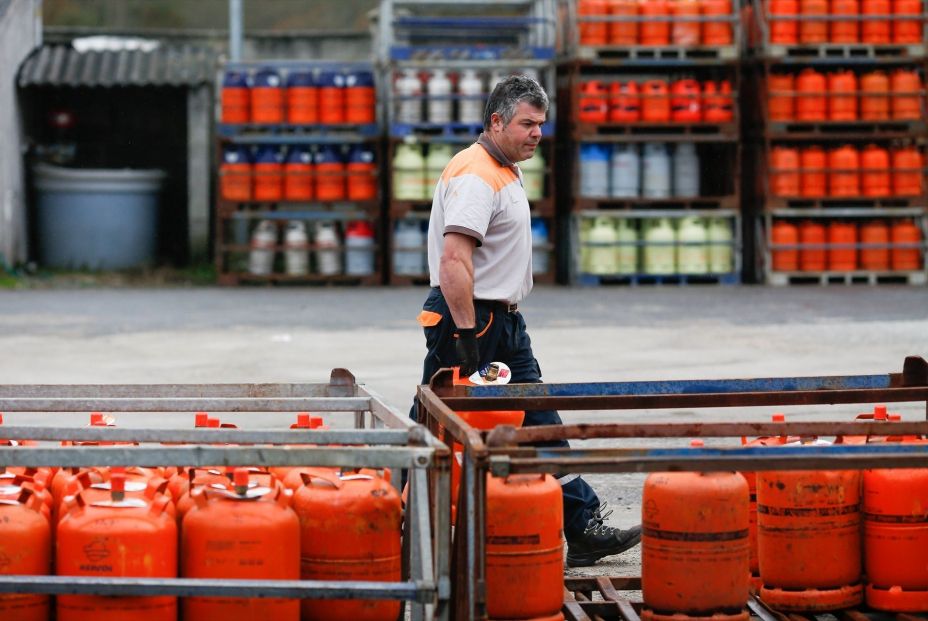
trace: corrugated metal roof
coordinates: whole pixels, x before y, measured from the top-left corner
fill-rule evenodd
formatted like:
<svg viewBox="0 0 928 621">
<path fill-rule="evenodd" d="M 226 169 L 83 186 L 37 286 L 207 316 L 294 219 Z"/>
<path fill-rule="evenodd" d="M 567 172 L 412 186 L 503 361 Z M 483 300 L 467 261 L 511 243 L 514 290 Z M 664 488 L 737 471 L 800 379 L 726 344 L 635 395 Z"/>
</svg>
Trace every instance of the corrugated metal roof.
<svg viewBox="0 0 928 621">
<path fill-rule="evenodd" d="M 79 52 L 69 45 L 45 45 L 35 50 L 22 64 L 19 71 L 17 82 L 20 87 L 41 86 L 97 87 L 158 86 L 190 86 L 210 83 L 215 79 L 216 53 L 203 47 L 160 45 L 152 51 L 132 50 L 107 50 Z"/>
</svg>

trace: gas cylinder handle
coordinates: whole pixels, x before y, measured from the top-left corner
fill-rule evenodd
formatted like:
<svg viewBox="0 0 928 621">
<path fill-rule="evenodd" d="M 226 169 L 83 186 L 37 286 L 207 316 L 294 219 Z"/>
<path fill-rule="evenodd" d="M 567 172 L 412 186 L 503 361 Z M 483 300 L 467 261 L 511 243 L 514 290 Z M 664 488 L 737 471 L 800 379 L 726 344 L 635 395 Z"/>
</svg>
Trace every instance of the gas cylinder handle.
<svg viewBox="0 0 928 621">
<path fill-rule="evenodd" d="M 151 502 L 149 512 L 151 515 L 156 517 L 161 515 L 165 512 L 170 501 L 165 495 L 158 495 Z"/>
<path fill-rule="evenodd" d="M 304 485 L 311 485 L 314 479 L 319 479 L 328 483 L 333 487 L 340 489 L 343 484 L 341 479 L 333 473 L 307 472 L 301 472 L 300 475 Z"/>
</svg>

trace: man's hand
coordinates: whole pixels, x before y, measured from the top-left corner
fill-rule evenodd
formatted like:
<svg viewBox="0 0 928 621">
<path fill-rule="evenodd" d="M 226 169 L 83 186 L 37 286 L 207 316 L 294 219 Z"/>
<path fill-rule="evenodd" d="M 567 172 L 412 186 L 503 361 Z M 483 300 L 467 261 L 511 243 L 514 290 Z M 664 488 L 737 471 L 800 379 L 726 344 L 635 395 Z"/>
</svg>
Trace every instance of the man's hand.
<svg viewBox="0 0 928 621">
<path fill-rule="evenodd" d="M 479 349 L 474 327 L 468 329 L 458 329 L 458 338 L 455 344 L 455 347 L 460 366 L 460 376 L 465 378 L 470 376 L 478 370 L 479 362 Z"/>
</svg>

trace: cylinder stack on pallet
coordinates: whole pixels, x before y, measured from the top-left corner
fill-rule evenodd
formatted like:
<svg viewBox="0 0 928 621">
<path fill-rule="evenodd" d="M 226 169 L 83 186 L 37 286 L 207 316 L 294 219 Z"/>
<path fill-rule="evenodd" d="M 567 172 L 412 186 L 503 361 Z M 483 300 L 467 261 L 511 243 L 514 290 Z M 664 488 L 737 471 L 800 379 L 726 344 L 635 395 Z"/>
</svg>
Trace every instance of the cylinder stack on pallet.
<svg viewBox="0 0 928 621">
<path fill-rule="evenodd" d="M 926 193 L 924 171 L 926 136 L 924 15 L 921 3 L 889 2 L 791 2 L 785 0 L 766 3 L 755 12 L 759 119 L 757 182 L 762 212 L 756 220 L 765 280 L 770 284 L 925 283 Z"/>
<path fill-rule="evenodd" d="M 474 143 L 481 132 L 486 98 L 498 81 L 513 73 L 524 73 L 537 78 L 553 100 L 535 157 L 520 164 L 532 213 L 533 271 L 536 282 L 553 282 L 555 270 L 554 167 L 554 69 L 556 12 L 554 0 L 515 0 L 503 4 L 488 0 L 457 8 L 446 2 L 385 0 L 380 3 L 377 50 L 382 65 L 385 111 L 388 130 L 385 173 L 389 180 L 386 235 L 388 248 L 388 284 L 428 284 L 426 236 L 433 192 L 444 167 L 456 153 Z"/>
<path fill-rule="evenodd" d="M 378 168 L 382 162 L 373 65 L 366 63 L 263 61 L 251 63 L 228 63 L 223 70 L 218 148 L 219 172 L 216 213 L 216 263 L 220 284 L 237 284 L 245 282 L 341 282 L 378 285 L 382 279 L 380 229 L 381 200 Z"/>
<path fill-rule="evenodd" d="M 645 2 L 578 0 L 571 34 L 574 43 L 568 68 L 570 97 L 569 121 L 573 161 L 572 188 L 569 196 L 571 231 L 571 280 L 578 284 L 707 283 L 731 284 L 740 282 L 740 152 L 739 89 L 740 32 L 737 3 L 726 0 L 684 0 Z"/>
</svg>

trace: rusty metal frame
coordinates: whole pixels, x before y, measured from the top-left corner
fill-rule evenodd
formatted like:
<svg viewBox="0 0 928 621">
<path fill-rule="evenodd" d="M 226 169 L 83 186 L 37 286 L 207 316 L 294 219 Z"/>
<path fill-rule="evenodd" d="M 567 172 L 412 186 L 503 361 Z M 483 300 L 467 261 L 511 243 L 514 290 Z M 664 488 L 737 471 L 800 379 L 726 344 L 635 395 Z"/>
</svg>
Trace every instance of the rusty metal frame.
<svg viewBox="0 0 928 621">
<path fill-rule="evenodd" d="M 0 593 L 94 593 L 110 595 L 209 595 L 229 597 L 310 597 L 324 599 L 392 599 L 410 602 L 410 618 L 415 621 L 447 620 L 450 613 L 450 521 L 447 509 L 450 492 L 450 450 L 424 429 L 384 403 L 378 394 L 357 383 L 354 376 L 346 369 L 333 369 L 329 383 L 309 384 L 65 385 L 0 385 L 0 408 L 9 412 L 86 412 L 93 409 L 111 412 L 182 412 L 203 410 L 217 412 L 294 412 L 305 410 L 336 412 L 352 417 L 352 428 L 327 430 L 163 429 L 88 427 L 1 426 L 0 436 L 13 439 L 142 442 L 141 446 L 0 447 L 0 466 L 177 465 L 194 466 L 225 465 L 310 465 L 407 468 L 409 472 L 409 496 L 405 511 L 403 546 L 403 579 L 398 582 L 157 579 L 56 576 L 0 576 Z M 311 445 L 293 446 L 302 441 Z"/>
<path fill-rule="evenodd" d="M 453 409 L 468 410 L 516 409 L 619 410 L 681 408 L 719 408 L 761 406 L 925 402 L 926 422 L 893 423 L 893 434 L 928 434 L 928 364 L 922 357 L 906 357 L 902 372 L 879 375 L 563 384 L 513 384 L 502 386 L 455 386 L 451 368 L 438 371 L 428 385 L 418 387 L 418 418 L 437 438 L 447 444 L 462 443 L 462 475 L 452 553 L 454 619 L 484 621 L 487 617 L 485 595 L 485 477 L 488 472 L 501 476 L 511 473 L 536 473 L 645 472 L 675 470 L 708 471 L 726 469 L 766 470 L 832 467 L 848 468 L 928 466 L 928 446 L 891 443 L 882 445 L 850 444 L 827 446 L 629 449 L 613 448 L 546 448 L 526 446 L 522 443 L 569 439 L 637 437 L 663 438 L 756 436 L 761 435 L 886 435 L 885 423 L 872 422 L 744 423 L 740 422 L 663 424 L 584 424 L 541 426 L 528 428 L 499 427 L 489 433 L 476 431 L 455 414 Z"/>
</svg>

